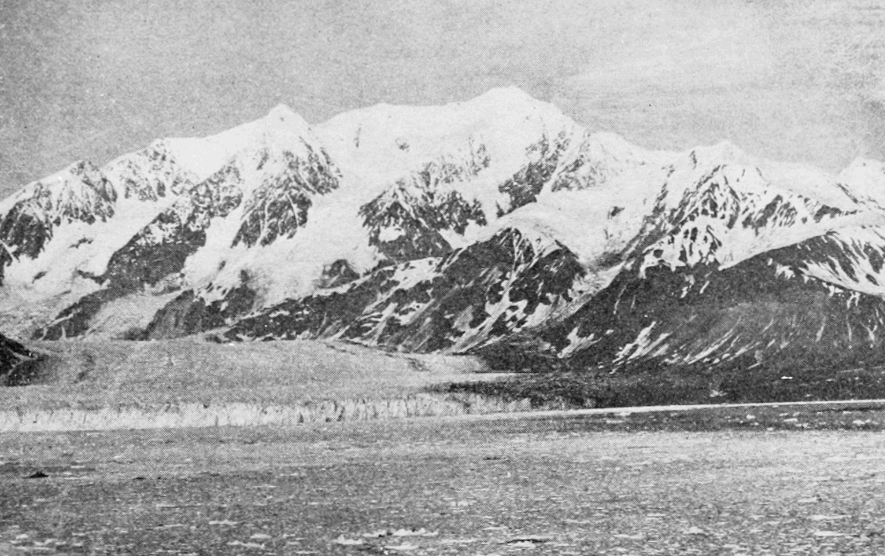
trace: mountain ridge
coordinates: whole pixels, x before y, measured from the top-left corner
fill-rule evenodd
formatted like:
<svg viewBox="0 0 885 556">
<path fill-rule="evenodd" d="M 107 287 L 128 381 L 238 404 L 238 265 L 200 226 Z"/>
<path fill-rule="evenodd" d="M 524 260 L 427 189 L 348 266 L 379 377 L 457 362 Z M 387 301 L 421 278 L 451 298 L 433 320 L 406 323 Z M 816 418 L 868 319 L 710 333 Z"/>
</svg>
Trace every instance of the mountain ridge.
<svg viewBox="0 0 885 556">
<path fill-rule="evenodd" d="M 676 152 L 644 150 L 611 133 L 587 131 L 556 108 L 513 88 L 500 88 L 469 101 L 434 107 L 376 106 L 345 113 L 313 127 L 283 104 L 259 119 L 205 138 L 160 138 L 142 150 L 120 156 L 101 168 L 81 161 L 0 201 L 0 330 L 13 336 L 52 339 L 75 337 L 159 339 L 204 332 L 226 341 L 332 337 L 406 351 L 476 352 L 560 364 L 623 366 L 633 364 L 756 364 L 757 351 L 767 366 L 802 360 L 790 340 L 830 345 L 867 362 L 879 340 L 885 277 L 880 275 L 885 239 L 885 164 L 859 158 L 837 176 L 811 167 L 754 158 L 728 142 Z M 848 326 L 809 335 L 793 327 L 848 319 Z M 770 327 L 734 332 L 738 315 Z M 838 307 L 851 299 L 865 307 L 857 319 Z M 873 338 L 865 348 L 855 338 L 865 333 Z M 755 284 L 762 302 L 742 285 Z M 697 331 L 685 322 L 707 323 Z M 625 314 L 624 294 L 632 300 Z"/>
</svg>

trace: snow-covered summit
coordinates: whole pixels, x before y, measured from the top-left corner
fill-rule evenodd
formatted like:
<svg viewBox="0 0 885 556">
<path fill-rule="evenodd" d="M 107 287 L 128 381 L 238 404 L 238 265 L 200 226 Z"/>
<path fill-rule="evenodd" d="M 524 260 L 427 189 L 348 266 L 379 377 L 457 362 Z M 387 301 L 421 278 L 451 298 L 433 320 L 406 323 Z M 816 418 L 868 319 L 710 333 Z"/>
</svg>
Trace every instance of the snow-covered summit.
<svg viewBox="0 0 885 556">
<path fill-rule="evenodd" d="M 295 143 L 303 139 L 311 141 L 313 136 L 310 125 L 300 116 L 281 103 L 275 107 L 265 117 L 204 138 L 170 138 L 165 141 L 177 161 L 188 171 L 194 174 L 198 181 L 205 179 L 220 168 L 239 152 L 263 144 L 277 143 L 280 147 Z"/>
<path fill-rule="evenodd" d="M 847 211 L 858 209 L 855 202 L 840 183 L 839 177 L 811 165 L 774 161 L 751 155 L 729 141 L 722 141 L 713 145 L 696 147 L 674 158 L 667 194 L 670 207 L 682 197 L 684 187 L 692 187 L 701 178 L 716 168 L 727 165 L 742 168 L 760 176 L 761 180 L 744 180 L 739 184 L 748 193 L 752 192 L 745 188 L 755 188 L 757 193 L 769 189 L 775 189 L 787 194 L 800 195 L 824 204 Z"/>
<path fill-rule="evenodd" d="M 302 130 L 309 128 L 309 124 L 299 114 L 295 112 L 287 105 L 280 103 L 271 109 L 267 115 L 261 120 L 266 126 L 280 125 L 289 129 Z"/>
<path fill-rule="evenodd" d="M 576 124 L 553 105 L 536 100 L 514 86 L 492 90 L 472 100 L 437 106 L 399 106 L 382 104 L 341 114 L 318 126 L 317 131 L 335 159 L 366 182 L 387 181 L 414 170 L 431 161 L 469 147 L 482 145 L 490 159 L 489 172 L 499 177 L 515 173 L 525 163 L 527 150 L 544 138 L 565 134 L 571 135 L 578 131 Z"/>
<path fill-rule="evenodd" d="M 864 158 L 857 158 L 839 174 L 838 181 L 845 189 L 846 194 L 859 202 L 871 204 L 876 207 L 885 209 L 885 163 L 875 160 Z"/>
</svg>

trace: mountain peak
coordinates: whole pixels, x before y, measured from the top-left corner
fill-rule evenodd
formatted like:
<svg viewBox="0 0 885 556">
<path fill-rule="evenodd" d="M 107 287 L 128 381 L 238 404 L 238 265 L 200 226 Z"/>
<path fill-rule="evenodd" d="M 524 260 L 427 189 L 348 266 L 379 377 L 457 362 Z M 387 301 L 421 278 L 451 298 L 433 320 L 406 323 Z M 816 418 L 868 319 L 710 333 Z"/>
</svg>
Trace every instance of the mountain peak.
<svg viewBox="0 0 885 556">
<path fill-rule="evenodd" d="M 885 163 L 876 160 L 858 157 L 838 175 L 838 180 L 846 189 L 851 197 L 860 200 L 872 201 L 880 207 L 885 206 L 885 187 L 883 187 L 883 178 L 885 178 Z"/>
<path fill-rule="evenodd" d="M 263 117 L 227 130 L 217 134 L 202 138 L 169 138 L 162 140 L 160 144 L 174 156 L 175 160 L 196 177 L 197 181 L 204 179 L 219 169 L 241 150 L 261 148 L 269 143 L 279 145 L 298 144 L 299 140 L 312 135 L 310 126 L 302 117 L 283 104 L 278 104 Z"/>
<path fill-rule="evenodd" d="M 300 115 L 284 104 L 278 104 L 268 112 L 268 114 L 254 123 L 256 124 L 254 131 L 261 135 L 270 132 L 275 135 L 281 133 L 285 136 L 295 135 L 299 137 L 306 136 L 311 134 L 311 128 L 307 121 Z M 240 127 L 244 127 L 248 128 L 248 124 Z"/>
<path fill-rule="evenodd" d="M 883 162 L 873 159 L 862 157 L 857 157 L 842 171 L 844 172 L 855 171 L 865 169 L 876 171 L 877 170 L 881 171 L 885 166 Z"/>
<path fill-rule="evenodd" d="M 523 103 L 535 103 L 542 102 L 532 96 L 522 89 L 514 85 L 507 85 L 509 86 L 495 87 L 490 89 L 484 93 L 474 98 L 474 100 L 507 101 Z"/>
<path fill-rule="evenodd" d="M 472 107 L 479 111 L 497 114 L 525 115 L 532 113 L 536 113 L 548 116 L 562 116 L 562 112 L 554 105 L 534 97 L 518 87 L 510 86 L 493 88 L 472 99 L 460 104 Z"/>
<path fill-rule="evenodd" d="M 265 122 L 276 125 L 283 124 L 288 127 L 307 128 L 308 124 L 300 115 L 284 104 L 280 103 L 273 107 L 264 118 Z"/>
<path fill-rule="evenodd" d="M 728 140 L 722 140 L 712 145 L 696 147 L 691 151 L 689 155 L 695 164 L 711 164 L 715 165 L 727 163 L 747 163 L 748 157 L 744 151 Z"/>
</svg>

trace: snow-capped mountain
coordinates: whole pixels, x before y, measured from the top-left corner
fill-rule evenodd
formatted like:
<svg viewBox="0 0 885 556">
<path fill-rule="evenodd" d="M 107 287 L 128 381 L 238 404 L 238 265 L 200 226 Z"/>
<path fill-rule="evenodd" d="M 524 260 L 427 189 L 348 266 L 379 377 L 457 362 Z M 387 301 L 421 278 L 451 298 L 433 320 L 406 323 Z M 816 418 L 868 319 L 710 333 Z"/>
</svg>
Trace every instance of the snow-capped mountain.
<svg viewBox="0 0 885 556">
<path fill-rule="evenodd" d="M 614 135 L 585 130 L 553 106 L 506 87 L 466 102 L 434 107 L 376 106 L 342 114 L 314 127 L 282 105 L 261 119 L 204 139 L 164 139 L 98 168 L 85 161 L 30 185 L 0 204 L 0 329 L 13 336 L 38 338 L 91 337 L 158 339 L 205 332 L 230 341 L 328 336 L 401 350 L 476 352 L 513 364 L 526 358 L 583 366 L 676 365 L 786 365 L 837 348 L 844 361 L 872 361 L 877 357 L 885 308 L 885 165 L 860 159 L 836 177 L 811 167 L 755 159 L 727 142 L 680 153 L 643 150 Z"/>
<path fill-rule="evenodd" d="M 767 367 L 796 369 L 804 366 L 874 364 L 885 363 L 881 331 L 885 330 L 882 277 L 885 248 L 885 215 L 866 197 L 849 193 L 865 185 L 834 180 L 824 196 L 819 193 L 820 185 L 788 184 L 767 178 L 765 161 L 749 167 L 747 156 L 735 153 L 733 147 L 720 145 L 711 149 L 693 150 L 672 164 L 652 210 L 625 257 L 626 263 L 612 281 L 568 317 L 521 335 L 502 337 L 486 350 L 486 355 L 506 365 L 526 357 L 565 360 L 578 367 L 628 368 L 666 365 L 695 366 L 703 369 Z M 840 205 L 830 206 L 812 195 Z"/>
</svg>

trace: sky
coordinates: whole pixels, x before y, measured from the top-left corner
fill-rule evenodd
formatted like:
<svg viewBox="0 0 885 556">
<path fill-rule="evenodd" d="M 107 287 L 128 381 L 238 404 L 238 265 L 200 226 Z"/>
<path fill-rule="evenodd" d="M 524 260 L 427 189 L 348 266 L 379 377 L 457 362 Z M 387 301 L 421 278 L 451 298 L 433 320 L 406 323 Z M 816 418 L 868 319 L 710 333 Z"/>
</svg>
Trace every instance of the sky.
<svg viewBox="0 0 885 556">
<path fill-rule="evenodd" d="M 282 102 L 315 124 L 346 110 L 380 103 L 435 104 L 470 99 L 495 86 L 516 85 L 540 100 L 551 101 L 590 130 L 613 131 L 646 148 L 682 149 L 727 139 L 754 155 L 777 160 L 805 162 L 836 172 L 858 156 L 885 159 L 885 10 L 876 0 L 469 0 L 307 1 L 260 0 L 219 2 L 203 0 L 55 0 L 50 3 L 21 0 L 0 0 L 0 196 L 82 158 L 101 164 L 167 136 L 205 136 L 260 117 Z"/>
</svg>

